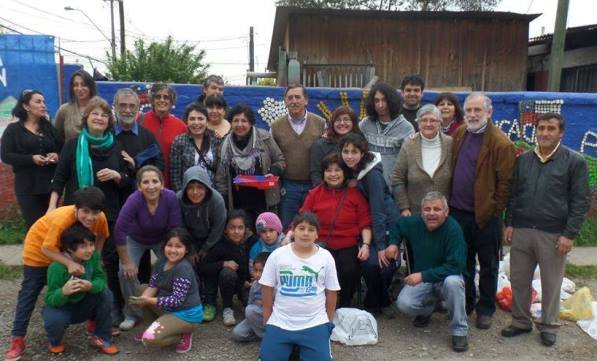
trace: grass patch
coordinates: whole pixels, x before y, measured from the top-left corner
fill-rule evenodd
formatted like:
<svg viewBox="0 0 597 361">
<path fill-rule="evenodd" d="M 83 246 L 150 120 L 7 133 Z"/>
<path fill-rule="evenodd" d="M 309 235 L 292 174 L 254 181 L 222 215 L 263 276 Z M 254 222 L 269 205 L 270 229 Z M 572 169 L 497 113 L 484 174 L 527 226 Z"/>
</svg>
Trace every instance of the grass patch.
<svg viewBox="0 0 597 361">
<path fill-rule="evenodd" d="M 21 218 L 14 220 L 0 220 L 0 245 L 22 244 L 25 237 L 25 226 Z"/>
<path fill-rule="evenodd" d="M 581 279 L 597 279 L 597 265 L 590 265 L 580 266 L 569 263 L 566 266 L 566 275 L 568 278 Z"/>
<path fill-rule="evenodd" d="M 5 263 L 0 262 L 0 280 L 13 280 L 17 279 L 21 276 L 22 272 L 22 266 L 10 266 L 3 264 Z"/>
<path fill-rule="evenodd" d="M 575 243 L 576 246 L 597 246 L 597 215 L 592 217 L 588 218 L 584 222 L 578 237 L 576 238 Z"/>
</svg>

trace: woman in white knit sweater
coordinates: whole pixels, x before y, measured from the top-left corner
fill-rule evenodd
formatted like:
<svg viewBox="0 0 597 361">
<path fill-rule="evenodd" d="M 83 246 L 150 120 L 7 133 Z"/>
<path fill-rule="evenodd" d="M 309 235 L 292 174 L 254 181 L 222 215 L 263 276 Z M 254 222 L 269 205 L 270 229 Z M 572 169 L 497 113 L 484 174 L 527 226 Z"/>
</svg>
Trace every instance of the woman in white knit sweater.
<svg viewBox="0 0 597 361">
<path fill-rule="evenodd" d="M 417 114 L 417 120 L 419 127 L 419 131 L 413 138 L 408 140 L 403 144 L 391 176 L 392 191 L 401 211 L 401 215 L 406 216 L 420 212 L 420 203 L 425 194 L 431 191 L 439 191 L 448 198 L 449 196 L 452 173 L 451 155 L 452 143 L 452 138 L 441 133 L 441 113 L 435 105 L 427 104 L 420 108 Z"/>
</svg>

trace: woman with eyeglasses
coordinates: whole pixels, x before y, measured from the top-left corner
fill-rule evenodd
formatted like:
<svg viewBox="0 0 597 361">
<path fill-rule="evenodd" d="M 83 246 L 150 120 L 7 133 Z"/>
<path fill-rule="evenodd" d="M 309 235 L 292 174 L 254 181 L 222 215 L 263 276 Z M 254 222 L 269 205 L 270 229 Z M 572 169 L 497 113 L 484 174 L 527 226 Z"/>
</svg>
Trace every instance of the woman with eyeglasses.
<svg viewBox="0 0 597 361">
<path fill-rule="evenodd" d="M 107 217 L 110 236 L 103 244 L 96 244 L 96 248 L 102 256 L 106 272 L 108 285 L 114 295 L 113 322 L 117 325 L 119 317 L 118 312 L 123 305 L 118 278 L 119 263 L 112 235 L 119 211 L 124 202 L 121 198 L 121 190 L 129 185 L 130 179 L 126 163 L 121 154 L 124 149 L 120 143 L 116 141 L 113 134 L 114 118 L 111 107 L 105 100 L 99 97 L 94 97 L 89 102 L 83 116 L 83 127 L 79 136 L 66 142 L 62 150 L 58 164 L 51 186 L 52 191 L 48 211 L 55 209 L 64 190 L 64 205 L 73 204 L 73 196 L 76 190 L 91 186 L 95 186 L 102 190 L 105 196 L 103 210 Z"/>
<path fill-rule="evenodd" d="M 153 109 L 142 116 L 142 126 L 152 132 L 160 146 L 164 159 L 164 187 L 170 187 L 169 182 L 170 178 L 169 171 L 170 150 L 175 138 L 179 135 L 187 132 L 187 126 L 182 120 L 172 114 L 171 111 L 176 101 L 176 93 L 173 88 L 163 83 L 154 83 L 150 91 L 150 101 Z"/>
<path fill-rule="evenodd" d="M 0 153 L 2 162 L 11 165 L 15 175 L 14 184 L 16 197 L 27 229 L 46 212 L 50 196 L 50 184 L 59 158 L 59 154 L 63 144 L 61 138 L 49 121 L 44 96 L 39 90 L 24 90 L 12 111 L 12 115 L 19 120 L 8 125 L 2 136 Z"/>
<path fill-rule="evenodd" d="M 58 134 L 66 141 L 77 137 L 82 128 L 82 117 L 85 109 L 91 98 L 93 98 L 97 93 L 95 81 L 91 75 L 82 69 L 73 74 L 70 80 L 69 87 L 69 94 L 70 98 L 69 102 L 62 105 L 58 110 L 56 114 L 56 119 L 54 125 L 58 131 Z"/>
</svg>

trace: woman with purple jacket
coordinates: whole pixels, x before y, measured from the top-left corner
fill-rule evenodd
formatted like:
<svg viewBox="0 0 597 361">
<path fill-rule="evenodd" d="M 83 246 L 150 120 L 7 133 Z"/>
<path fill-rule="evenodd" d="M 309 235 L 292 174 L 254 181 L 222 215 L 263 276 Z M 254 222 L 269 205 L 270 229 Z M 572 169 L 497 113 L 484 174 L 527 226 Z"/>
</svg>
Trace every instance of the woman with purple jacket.
<svg viewBox="0 0 597 361">
<path fill-rule="evenodd" d="M 139 284 L 137 276 L 140 259 L 146 250 L 151 249 L 161 262 L 164 258 L 162 244 L 167 233 L 173 228 L 182 227 L 182 219 L 180 207 L 175 193 L 168 189 L 164 188 L 162 174 L 160 170 L 154 166 L 148 165 L 139 169 L 136 176 L 138 189 L 129 197 L 120 211 L 115 228 L 115 238 L 117 251 L 120 258 L 119 278 L 123 297 L 127 302 L 123 310 L 125 318 L 119 327 L 123 330 L 131 330 L 141 317 L 141 310 L 131 308 L 128 302 L 128 298 L 135 295 Z"/>
</svg>

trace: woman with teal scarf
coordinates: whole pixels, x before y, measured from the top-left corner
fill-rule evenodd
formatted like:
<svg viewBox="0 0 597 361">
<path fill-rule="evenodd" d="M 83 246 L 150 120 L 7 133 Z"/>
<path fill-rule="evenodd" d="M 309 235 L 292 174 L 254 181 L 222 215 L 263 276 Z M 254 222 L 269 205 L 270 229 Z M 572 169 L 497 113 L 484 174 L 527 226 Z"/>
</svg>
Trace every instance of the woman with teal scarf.
<svg viewBox="0 0 597 361">
<path fill-rule="evenodd" d="M 73 195 L 76 190 L 93 185 L 101 189 L 105 195 L 104 211 L 107 217 L 111 235 L 120 208 L 125 200 L 121 198 L 121 189 L 129 184 L 129 176 L 126 164 L 122 155 L 123 147 L 116 141 L 112 131 L 114 123 L 114 118 L 111 108 L 107 102 L 99 97 L 93 97 L 83 113 L 82 130 L 78 137 L 67 141 L 62 150 L 60 158 L 51 186 L 52 192 L 50 198 L 49 210 L 56 208 L 64 189 L 64 205 L 73 204 Z M 121 304 L 118 277 L 118 259 L 111 236 L 105 243 L 102 254 L 108 278 L 108 283 L 119 305 L 116 309 L 120 309 Z M 98 250 L 102 251 L 102 245 L 97 245 Z M 117 325 L 119 320 L 113 320 Z"/>
</svg>

